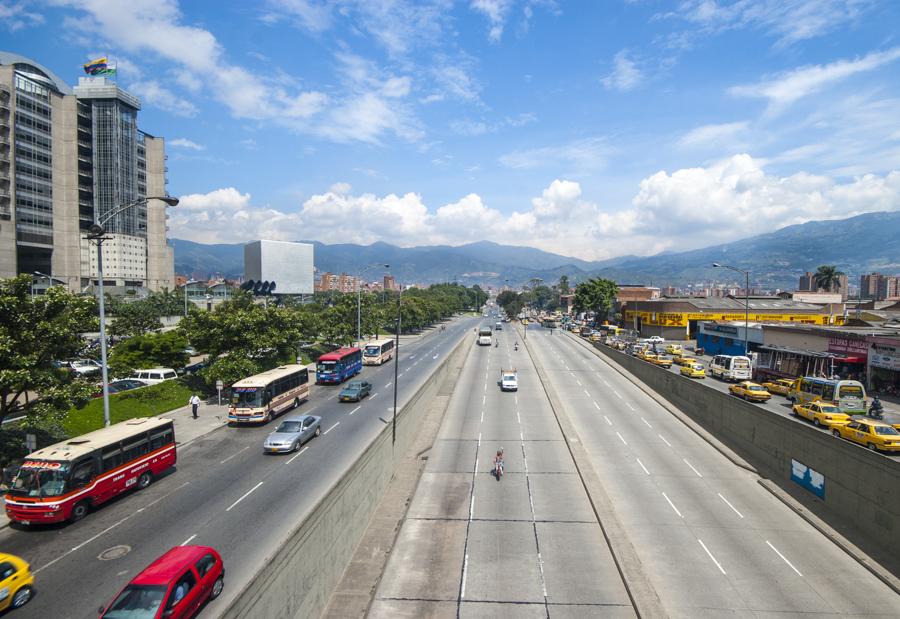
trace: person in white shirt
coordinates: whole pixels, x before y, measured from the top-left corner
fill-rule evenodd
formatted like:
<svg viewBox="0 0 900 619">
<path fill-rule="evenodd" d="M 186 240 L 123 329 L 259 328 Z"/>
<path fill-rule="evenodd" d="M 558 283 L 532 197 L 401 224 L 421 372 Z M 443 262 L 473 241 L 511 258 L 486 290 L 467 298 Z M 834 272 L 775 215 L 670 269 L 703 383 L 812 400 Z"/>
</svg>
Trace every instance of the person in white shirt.
<svg viewBox="0 0 900 619">
<path fill-rule="evenodd" d="M 189 400 L 189 403 L 192 407 L 192 415 L 194 419 L 198 419 L 198 408 L 201 401 L 199 397 L 194 393 Z"/>
</svg>

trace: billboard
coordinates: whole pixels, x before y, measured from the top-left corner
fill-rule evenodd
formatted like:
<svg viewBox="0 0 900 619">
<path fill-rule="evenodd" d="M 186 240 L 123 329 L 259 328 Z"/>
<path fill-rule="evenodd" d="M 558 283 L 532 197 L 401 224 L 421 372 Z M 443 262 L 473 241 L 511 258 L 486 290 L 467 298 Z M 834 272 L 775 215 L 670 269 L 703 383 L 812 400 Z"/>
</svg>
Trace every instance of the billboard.
<svg viewBox="0 0 900 619">
<path fill-rule="evenodd" d="M 314 267 L 313 244 L 278 241 L 261 240 L 244 244 L 244 279 L 264 282 L 275 283 L 274 293 L 290 295 L 303 294 L 312 294 L 314 290 Z"/>
</svg>

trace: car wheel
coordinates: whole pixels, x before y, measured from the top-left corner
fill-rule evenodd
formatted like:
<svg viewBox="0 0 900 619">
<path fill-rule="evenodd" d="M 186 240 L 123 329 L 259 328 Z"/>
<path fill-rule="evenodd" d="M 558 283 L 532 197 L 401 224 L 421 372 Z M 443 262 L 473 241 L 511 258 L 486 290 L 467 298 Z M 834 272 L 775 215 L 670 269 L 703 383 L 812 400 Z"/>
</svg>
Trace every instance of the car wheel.
<svg viewBox="0 0 900 619">
<path fill-rule="evenodd" d="M 221 593 L 224 587 L 224 580 L 222 576 L 219 576 L 214 582 L 211 591 L 210 596 L 210 600 L 216 599 Z"/>
<path fill-rule="evenodd" d="M 73 523 L 78 521 L 84 518 L 87 514 L 89 510 L 89 504 L 85 501 L 81 501 L 74 506 L 71 512 L 69 517 L 69 521 Z"/>
<path fill-rule="evenodd" d="M 813 421 L 814 425 L 817 427 L 821 427 L 821 423 L 818 418 L 814 418 Z"/>
<path fill-rule="evenodd" d="M 291 453 L 296 452 L 299 448 L 302 441 L 303 440 L 299 440 L 293 444 L 291 449 Z"/>
<path fill-rule="evenodd" d="M 876 445 L 873 443 L 869 443 L 868 442 L 867 447 L 870 451 L 878 451 Z"/>
<path fill-rule="evenodd" d="M 144 489 L 151 484 L 153 479 L 152 474 L 148 472 L 143 472 L 139 477 L 137 481 L 137 485 L 138 489 Z"/>
<path fill-rule="evenodd" d="M 318 426 L 315 431 L 314 436 L 318 437 L 321 433 L 321 426 Z"/>
<path fill-rule="evenodd" d="M 23 606 L 31 599 L 32 593 L 31 587 L 26 585 L 20 588 L 14 595 L 11 604 L 11 608 L 19 608 Z"/>
<path fill-rule="evenodd" d="M 835 429 L 835 430 L 832 431 L 833 436 L 837 438 L 841 438 L 841 435 L 839 431 Z"/>
</svg>

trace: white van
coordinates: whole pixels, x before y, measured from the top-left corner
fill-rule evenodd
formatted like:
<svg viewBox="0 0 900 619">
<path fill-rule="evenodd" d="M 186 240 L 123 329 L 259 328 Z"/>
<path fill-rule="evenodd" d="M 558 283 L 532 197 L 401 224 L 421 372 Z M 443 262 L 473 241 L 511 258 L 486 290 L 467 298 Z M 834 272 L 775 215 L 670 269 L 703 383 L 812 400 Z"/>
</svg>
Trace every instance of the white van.
<svg viewBox="0 0 900 619">
<path fill-rule="evenodd" d="M 752 366 L 749 358 L 745 356 L 717 355 L 710 361 L 708 373 L 717 378 L 728 381 L 739 381 L 750 380 L 752 375 Z"/>
<path fill-rule="evenodd" d="M 158 384 L 167 380 L 175 379 L 177 375 L 174 369 L 168 368 L 152 368 L 154 369 L 139 370 L 135 370 L 133 375 L 128 378 L 140 381 L 148 385 Z"/>
</svg>

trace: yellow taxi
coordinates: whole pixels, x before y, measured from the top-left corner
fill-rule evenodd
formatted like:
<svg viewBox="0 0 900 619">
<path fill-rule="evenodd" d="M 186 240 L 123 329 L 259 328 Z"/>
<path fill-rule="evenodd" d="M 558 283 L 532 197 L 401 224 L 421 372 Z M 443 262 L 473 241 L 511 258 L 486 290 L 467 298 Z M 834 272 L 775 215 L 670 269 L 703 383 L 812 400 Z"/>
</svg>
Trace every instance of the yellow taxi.
<svg viewBox="0 0 900 619">
<path fill-rule="evenodd" d="M 652 350 L 645 350 L 640 353 L 640 358 L 648 362 L 653 363 L 657 356 Z"/>
<path fill-rule="evenodd" d="M 676 344 L 668 344 L 665 348 L 665 352 L 674 356 L 677 356 L 683 353 L 683 349 L 682 345 Z"/>
<path fill-rule="evenodd" d="M 792 408 L 793 414 L 811 420 L 818 427 L 824 426 L 829 427 L 846 424 L 853 421 L 852 417 L 841 411 L 838 407 L 831 404 L 819 401 L 815 401 L 804 404 L 795 404 Z"/>
<path fill-rule="evenodd" d="M 681 355 L 675 355 L 673 359 L 675 363 L 681 366 L 689 366 L 699 362 L 697 359 L 686 354 L 682 353 Z"/>
<path fill-rule="evenodd" d="M 685 377 L 702 379 L 705 378 L 705 370 L 704 365 L 697 363 L 687 365 L 683 365 L 680 370 L 680 374 Z"/>
<path fill-rule="evenodd" d="M 658 354 L 655 359 L 651 362 L 661 367 L 668 368 L 672 367 L 672 358 L 668 355 L 664 354 Z"/>
<path fill-rule="evenodd" d="M 17 556 L 4 553 L 0 553 L 0 611 L 19 608 L 23 606 L 31 599 L 34 580 L 29 564 Z"/>
<path fill-rule="evenodd" d="M 791 391 L 797 379 L 777 379 L 775 380 L 762 383 L 762 386 L 766 388 L 769 392 L 787 397 Z"/>
<path fill-rule="evenodd" d="M 771 398 L 771 394 L 763 386 L 751 381 L 742 381 L 729 387 L 730 394 L 740 397 L 748 401 L 763 402 Z"/>
<path fill-rule="evenodd" d="M 832 428 L 832 434 L 836 437 L 846 439 L 864 446 L 873 451 L 900 452 L 900 430 L 889 424 L 875 420 L 859 418 L 861 419 L 854 419 L 847 424 L 837 425 Z"/>
</svg>

